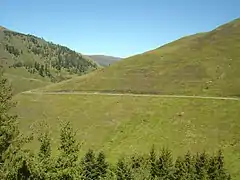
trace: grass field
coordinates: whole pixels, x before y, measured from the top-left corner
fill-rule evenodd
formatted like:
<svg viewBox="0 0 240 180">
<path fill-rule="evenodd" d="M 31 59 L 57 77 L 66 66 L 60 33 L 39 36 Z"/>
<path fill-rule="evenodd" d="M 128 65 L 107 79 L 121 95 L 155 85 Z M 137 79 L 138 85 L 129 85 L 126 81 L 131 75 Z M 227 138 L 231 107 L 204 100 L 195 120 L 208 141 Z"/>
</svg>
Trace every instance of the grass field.
<svg viewBox="0 0 240 180">
<path fill-rule="evenodd" d="M 206 150 L 210 152 L 222 148 L 226 158 L 227 166 L 235 178 L 240 178 L 240 173 L 239 169 L 240 165 L 240 121 L 240 114 L 238 110 L 240 107 L 240 101 L 220 100 L 187 99 L 169 98 L 145 97 L 114 96 L 94 95 L 59 95 L 27 94 L 22 94 L 15 97 L 15 100 L 19 102 L 15 112 L 19 115 L 20 127 L 24 132 L 28 132 L 39 121 L 44 119 L 50 124 L 52 132 L 54 149 L 56 148 L 59 131 L 59 120 L 68 120 L 72 122 L 74 126 L 78 131 L 77 136 L 79 141 L 84 143 L 81 148 L 84 153 L 89 147 L 104 150 L 112 161 L 123 154 L 131 154 L 135 152 L 147 152 L 153 143 L 158 147 L 166 146 L 173 150 L 174 155 L 182 154 L 188 150 L 197 151 Z M 36 150 L 37 142 L 32 142 L 31 147 Z"/>
<path fill-rule="evenodd" d="M 11 84 L 13 88 L 13 93 L 15 94 L 32 89 L 34 89 L 46 86 L 51 84 L 51 82 L 46 78 L 44 78 L 39 75 L 35 74 L 31 74 L 24 69 L 23 68 L 19 68 L 15 69 L 14 68 L 10 69 L 6 69 L 4 76 L 8 79 Z"/>
<path fill-rule="evenodd" d="M 240 19 L 238 19 L 207 33 L 202 33 L 182 38 L 178 40 L 151 51 L 122 60 L 104 69 L 99 70 L 86 76 L 73 79 L 47 88 L 50 91 L 54 90 L 58 91 L 65 90 L 86 91 L 115 92 L 153 93 L 164 94 L 204 95 L 225 96 L 239 96 L 240 88 L 240 58 L 240 42 Z"/>
</svg>

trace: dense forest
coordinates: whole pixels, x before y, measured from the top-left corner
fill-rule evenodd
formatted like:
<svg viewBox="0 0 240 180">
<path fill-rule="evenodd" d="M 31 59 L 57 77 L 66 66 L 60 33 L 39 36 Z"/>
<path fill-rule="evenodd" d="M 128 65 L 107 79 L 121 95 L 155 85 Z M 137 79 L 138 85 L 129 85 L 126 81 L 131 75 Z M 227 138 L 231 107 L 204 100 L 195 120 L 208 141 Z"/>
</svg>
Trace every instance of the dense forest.
<svg viewBox="0 0 240 180">
<path fill-rule="evenodd" d="M 30 143 L 34 136 L 25 136 L 20 131 L 17 124 L 17 116 L 11 115 L 9 111 L 15 104 L 12 100 L 11 88 L 6 79 L 4 79 L 1 72 L 0 79 L 0 155 L 0 179 L 15 180 L 40 179 L 38 180 L 50 179 L 75 180 L 73 179 L 94 180 L 106 179 L 111 180 L 139 180 L 148 179 L 171 180 L 227 180 L 232 179 L 225 168 L 223 153 L 219 150 L 216 154 L 210 155 L 205 152 L 195 154 L 188 152 L 184 155 L 174 159 L 170 150 L 164 148 L 159 152 L 153 147 L 148 154 L 134 154 L 131 156 L 123 156 L 115 163 L 108 162 L 104 153 L 96 151 L 90 149 L 84 156 L 79 157 L 80 148 L 80 144 L 76 138 L 76 133 L 73 129 L 70 122 L 66 121 L 62 121 L 60 128 L 60 142 L 58 148 L 58 155 L 53 155 L 51 149 L 51 140 L 49 128 L 46 122 L 42 121 L 39 125 L 41 128 L 41 132 L 38 137 L 40 147 L 37 154 L 26 148 L 25 144 Z"/>
<path fill-rule="evenodd" d="M 0 59 L 6 59 L 8 68 L 25 68 L 29 73 L 34 74 L 36 73 L 43 77 L 50 78 L 54 82 L 59 81 L 59 76 L 63 74 L 72 75 L 72 74 L 81 75 L 96 69 L 99 67 L 97 63 L 66 47 L 49 42 L 45 41 L 43 38 L 39 38 L 35 36 L 31 35 L 27 35 L 20 33 L 12 31 L 6 30 L 0 30 L 0 45 L 1 55 Z"/>
</svg>

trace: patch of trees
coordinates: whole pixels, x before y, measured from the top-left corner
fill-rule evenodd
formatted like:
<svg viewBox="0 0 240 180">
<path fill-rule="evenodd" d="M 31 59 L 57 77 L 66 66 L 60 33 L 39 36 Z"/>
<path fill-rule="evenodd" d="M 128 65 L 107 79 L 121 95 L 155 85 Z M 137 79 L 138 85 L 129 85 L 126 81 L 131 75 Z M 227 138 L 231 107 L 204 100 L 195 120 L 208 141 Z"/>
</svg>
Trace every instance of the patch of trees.
<svg viewBox="0 0 240 180">
<path fill-rule="evenodd" d="M 4 34 L 9 37 L 14 36 L 24 37 L 25 35 L 24 34 L 12 31 L 4 31 Z"/>
<path fill-rule="evenodd" d="M 166 180 L 229 180 L 231 177 L 225 168 L 223 152 L 219 151 L 214 155 L 210 155 L 205 152 L 197 154 L 187 153 L 183 156 L 180 156 L 174 161 L 170 150 L 163 148 L 158 154 L 153 145 L 149 153 L 144 155 L 134 155 L 130 157 L 123 156 L 114 164 L 107 162 L 104 152 L 95 152 L 91 149 L 82 157 L 79 156 L 80 146 L 76 137 L 76 133 L 69 122 L 62 122 L 60 132 L 60 141 L 58 147 L 59 152 L 57 156 L 52 156 L 51 138 L 48 125 L 44 122 L 40 124 L 41 130 L 38 136 L 39 146 L 38 153 L 34 153 L 30 150 L 26 148 L 25 144 L 31 141 L 33 137 L 23 135 L 19 130 L 16 122 L 18 117 L 10 115 L 9 111 L 14 104 L 11 100 L 11 89 L 8 84 L 6 79 L 4 79 L 0 76 L 0 125 L 0 179 L 15 180 L 47 179 L 56 180 L 72 180 L 76 179 L 91 180 L 139 180 L 143 179 Z"/>
<path fill-rule="evenodd" d="M 37 73 L 41 76 L 43 77 L 48 76 L 46 77 L 52 78 L 52 75 L 50 71 L 49 66 L 48 64 L 42 64 L 35 61 L 34 64 L 30 62 L 24 62 L 18 61 L 13 64 L 14 65 L 9 66 L 9 68 L 25 67 L 29 73 L 33 74 Z"/>
<path fill-rule="evenodd" d="M 6 50 L 11 54 L 12 54 L 17 57 L 18 56 L 21 54 L 22 54 L 22 50 L 20 50 L 11 45 L 6 44 L 5 47 Z"/>
<path fill-rule="evenodd" d="M 37 59 L 41 59 L 46 62 L 47 61 L 51 61 L 51 68 L 58 70 L 60 73 L 62 69 L 63 69 L 71 74 L 79 74 L 79 75 L 87 73 L 87 72 L 97 68 L 97 64 L 86 59 L 80 54 L 64 46 L 54 44 L 51 42 L 44 41 L 44 40 L 32 35 L 25 35 L 20 33 L 9 31 L 5 31 L 5 37 L 11 37 L 7 42 L 5 46 L 5 49 L 10 53 L 17 57 L 24 52 L 19 48 L 15 47 L 16 46 L 11 45 L 11 38 L 16 37 L 22 41 L 27 50 L 26 52 L 31 53 L 37 56 L 38 56 Z M 35 71 L 38 71 L 40 75 L 44 76 L 48 76 L 49 73 L 44 73 L 40 68 L 36 68 L 32 67 L 28 68 L 29 72 L 35 73 Z M 20 63 L 17 64 L 13 66 L 15 67 L 20 67 Z M 25 67 L 23 63 L 22 65 Z"/>
</svg>

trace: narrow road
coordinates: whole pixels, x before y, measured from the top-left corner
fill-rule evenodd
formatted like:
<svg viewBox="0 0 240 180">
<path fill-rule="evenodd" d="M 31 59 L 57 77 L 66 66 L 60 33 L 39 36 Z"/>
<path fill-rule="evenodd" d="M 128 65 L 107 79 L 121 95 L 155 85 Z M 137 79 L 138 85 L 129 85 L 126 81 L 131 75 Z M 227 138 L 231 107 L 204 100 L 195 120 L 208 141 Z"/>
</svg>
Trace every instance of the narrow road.
<svg viewBox="0 0 240 180">
<path fill-rule="evenodd" d="M 240 98 L 228 97 L 223 97 L 205 96 L 197 96 L 179 95 L 168 95 L 150 94 L 140 94 L 122 93 L 124 94 L 118 93 L 112 93 L 94 92 L 79 92 L 75 91 L 69 92 L 46 92 L 36 91 L 38 92 L 30 91 L 25 91 L 27 92 L 22 92 L 22 94 L 29 94 L 46 95 L 94 95 L 111 96 L 123 96 L 140 97 L 154 97 L 171 98 L 184 98 L 201 99 L 205 99 L 222 100 L 227 100 L 240 101 Z"/>
</svg>

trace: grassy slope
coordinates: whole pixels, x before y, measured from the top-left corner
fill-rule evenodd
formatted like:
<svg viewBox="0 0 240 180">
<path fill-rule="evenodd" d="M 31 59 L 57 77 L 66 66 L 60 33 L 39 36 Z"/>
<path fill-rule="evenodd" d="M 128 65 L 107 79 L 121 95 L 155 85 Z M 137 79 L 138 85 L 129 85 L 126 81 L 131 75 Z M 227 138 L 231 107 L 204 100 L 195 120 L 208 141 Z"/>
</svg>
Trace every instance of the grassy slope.
<svg viewBox="0 0 240 180">
<path fill-rule="evenodd" d="M 11 84 L 13 88 L 13 93 L 15 94 L 32 89 L 34 89 L 46 86 L 52 84 L 49 80 L 42 77 L 36 74 L 31 74 L 27 72 L 24 68 L 19 68 L 15 69 L 14 68 L 10 69 L 7 69 L 5 73 L 4 74 Z"/>
<path fill-rule="evenodd" d="M 240 59 L 240 19 L 238 19 L 207 33 L 202 33 L 186 37 L 149 52 L 134 56 L 116 63 L 109 67 L 95 72 L 88 76 L 77 78 L 51 87 L 47 90 L 72 90 L 95 91 L 107 91 L 126 92 L 172 94 L 180 94 L 191 95 L 195 94 L 202 95 L 233 96 L 239 96 L 240 88 Z"/>
<path fill-rule="evenodd" d="M 144 97 L 122 97 L 118 96 L 114 97 L 95 95 L 91 96 L 87 95 L 44 95 L 22 94 L 14 98 L 20 102 L 15 110 L 20 118 L 20 127 L 26 133 L 37 121 L 45 119 L 51 126 L 55 149 L 59 131 L 58 128 L 59 123 L 58 118 L 62 120 L 70 120 L 78 131 L 78 140 L 83 141 L 82 152 L 86 151 L 90 147 L 104 150 L 113 161 L 122 154 L 138 152 L 147 152 L 153 143 L 158 147 L 167 146 L 173 150 L 174 155 L 180 154 L 188 150 L 197 151 L 204 149 L 211 152 L 221 147 L 224 151 L 228 167 L 234 176 L 240 178 L 240 162 L 238 161 L 240 157 L 240 128 L 239 117 L 240 101 L 216 100 L 187 99 Z M 36 150 L 37 144 L 35 143 L 31 146 Z M 178 115 L 184 111 L 183 117 Z"/>
</svg>

